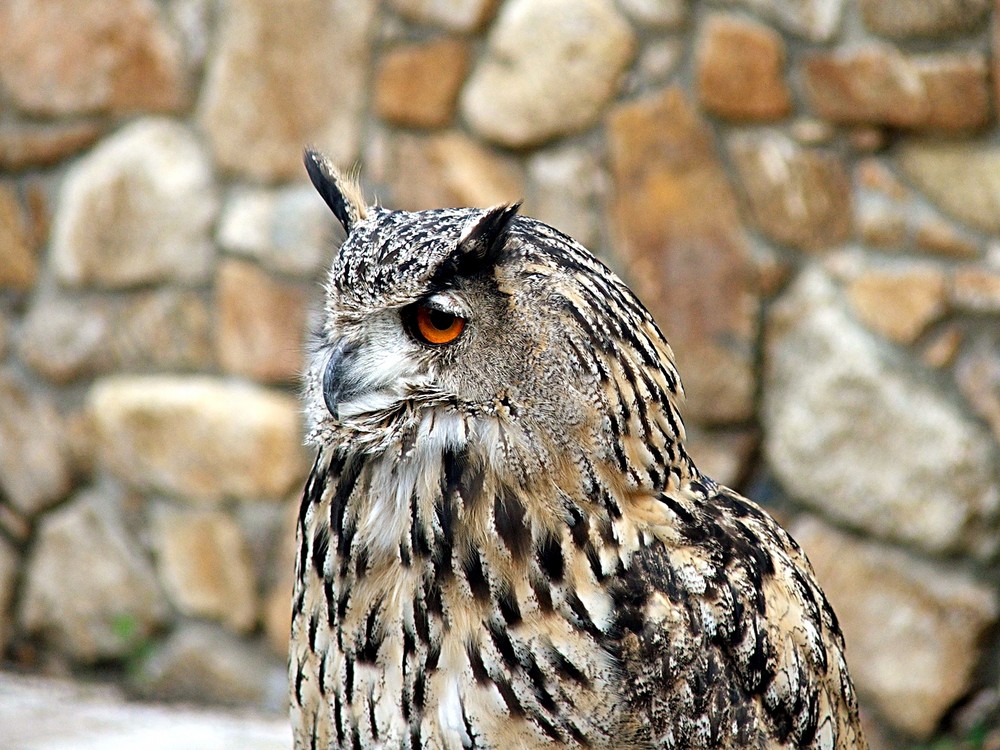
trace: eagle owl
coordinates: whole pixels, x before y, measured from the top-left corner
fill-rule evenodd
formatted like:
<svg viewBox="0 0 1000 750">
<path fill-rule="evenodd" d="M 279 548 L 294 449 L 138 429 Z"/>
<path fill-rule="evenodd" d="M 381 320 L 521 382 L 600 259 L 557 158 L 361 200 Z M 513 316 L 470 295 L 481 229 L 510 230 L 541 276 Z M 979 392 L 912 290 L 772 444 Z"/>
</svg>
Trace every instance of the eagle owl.
<svg viewBox="0 0 1000 750">
<path fill-rule="evenodd" d="M 324 316 L 311 353 L 304 390 L 310 440 L 319 448 L 299 511 L 290 668 L 291 711 L 296 748 L 816 748 L 866 748 L 837 622 L 799 546 L 758 506 L 700 473 L 685 450 L 680 384 L 671 349 L 648 311 L 621 280 L 574 240 L 506 205 L 488 209 L 443 209 L 412 213 L 365 205 L 358 189 L 317 152 L 306 151 L 310 179 L 348 234 L 329 272 Z"/>
</svg>

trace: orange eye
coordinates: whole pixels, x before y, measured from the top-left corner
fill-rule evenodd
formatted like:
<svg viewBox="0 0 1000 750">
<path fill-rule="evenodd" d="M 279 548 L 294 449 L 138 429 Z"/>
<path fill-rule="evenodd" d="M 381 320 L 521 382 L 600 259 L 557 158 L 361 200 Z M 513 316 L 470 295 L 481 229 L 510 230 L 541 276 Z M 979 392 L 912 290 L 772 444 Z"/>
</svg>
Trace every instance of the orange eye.
<svg viewBox="0 0 1000 750">
<path fill-rule="evenodd" d="M 427 343 L 435 345 L 442 345 L 454 342 L 463 332 L 466 321 L 461 317 L 424 305 L 416 307 L 415 327 L 416 332 L 421 339 Z"/>
</svg>

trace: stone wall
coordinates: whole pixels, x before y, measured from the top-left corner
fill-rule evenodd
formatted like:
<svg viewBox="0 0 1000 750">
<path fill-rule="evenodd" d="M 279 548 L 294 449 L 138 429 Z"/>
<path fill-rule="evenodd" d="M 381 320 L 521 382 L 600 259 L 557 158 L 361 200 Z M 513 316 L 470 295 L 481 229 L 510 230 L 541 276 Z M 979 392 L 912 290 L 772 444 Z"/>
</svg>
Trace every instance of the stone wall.
<svg viewBox="0 0 1000 750">
<path fill-rule="evenodd" d="M 304 336 L 337 236 L 324 205 L 304 183 L 300 149 L 315 142 L 343 165 L 361 163 L 368 190 L 387 205 L 409 209 L 525 199 L 524 210 L 579 238 L 629 278 L 671 338 L 687 388 L 693 455 L 708 472 L 771 506 L 804 545 L 841 618 L 875 748 L 903 747 L 944 734 L 971 747 L 999 747 L 997 552 L 1000 481 L 1000 157 L 996 107 L 1000 62 L 994 60 L 1000 6 L 985 0 L 230 0 L 6 0 L 0 8 L 0 640 L 9 668 L 113 675 L 140 694 L 281 707 L 295 500 L 308 467 L 295 394 Z"/>
</svg>

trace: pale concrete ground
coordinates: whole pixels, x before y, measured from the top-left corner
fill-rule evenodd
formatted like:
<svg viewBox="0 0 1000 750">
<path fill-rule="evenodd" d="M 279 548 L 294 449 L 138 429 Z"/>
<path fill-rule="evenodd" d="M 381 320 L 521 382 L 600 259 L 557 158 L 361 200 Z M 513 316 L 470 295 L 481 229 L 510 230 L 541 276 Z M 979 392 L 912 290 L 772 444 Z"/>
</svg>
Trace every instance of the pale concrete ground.
<svg viewBox="0 0 1000 750">
<path fill-rule="evenodd" d="M 288 720 L 281 716 L 173 705 L 128 702 L 119 691 L 110 686 L 83 684 L 0 672 L 0 750 L 188 750 L 290 750 L 291 738 Z"/>
</svg>

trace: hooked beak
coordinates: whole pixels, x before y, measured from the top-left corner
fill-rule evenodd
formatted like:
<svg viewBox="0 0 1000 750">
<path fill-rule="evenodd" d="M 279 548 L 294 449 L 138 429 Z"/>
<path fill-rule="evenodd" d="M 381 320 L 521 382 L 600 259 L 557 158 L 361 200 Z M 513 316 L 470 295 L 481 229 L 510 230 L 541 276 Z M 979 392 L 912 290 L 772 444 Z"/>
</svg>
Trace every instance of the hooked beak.
<svg viewBox="0 0 1000 750">
<path fill-rule="evenodd" d="M 338 404 L 358 394 L 360 385 L 356 377 L 351 377 L 351 367 L 356 349 L 356 345 L 342 340 L 334 347 L 329 356 L 323 375 L 322 387 L 324 400 L 327 408 L 331 415 L 338 419 Z"/>
</svg>

